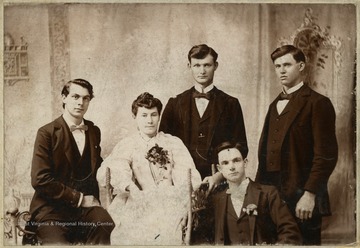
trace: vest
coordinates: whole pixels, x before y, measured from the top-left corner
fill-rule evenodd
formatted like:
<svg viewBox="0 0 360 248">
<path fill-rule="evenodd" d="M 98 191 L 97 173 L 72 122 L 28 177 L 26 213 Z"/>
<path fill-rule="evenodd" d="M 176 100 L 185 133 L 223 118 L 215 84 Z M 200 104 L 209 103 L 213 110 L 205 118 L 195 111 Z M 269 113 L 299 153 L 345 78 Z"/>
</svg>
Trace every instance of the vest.
<svg viewBox="0 0 360 248">
<path fill-rule="evenodd" d="M 211 175 L 211 167 L 208 161 L 208 143 L 208 139 L 211 131 L 210 124 L 210 115 L 213 111 L 212 110 L 214 107 L 213 101 L 210 101 L 201 119 L 196 106 L 195 99 L 192 99 L 191 106 L 191 117 L 190 119 L 191 123 L 190 146 L 189 150 L 194 162 L 202 177 L 203 178 Z"/>
<path fill-rule="evenodd" d="M 97 188 L 97 182 L 95 177 L 92 172 L 91 165 L 91 156 L 88 132 L 85 132 L 85 145 L 84 150 L 81 156 L 73 136 L 70 132 L 71 146 L 72 148 L 74 161 L 72 161 L 72 165 L 73 169 L 72 171 L 72 175 L 69 182 L 72 187 L 77 190 L 81 192 L 85 195 L 92 195 L 96 196 Z"/>
<path fill-rule="evenodd" d="M 269 126 L 268 130 L 266 156 L 266 170 L 269 172 L 277 172 L 281 170 L 281 158 L 282 152 L 281 150 L 282 146 L 282 142 L 285 134 L 283 128 L 287 121 L 287 110 L 291 108 L 294 102 L 293 99 L 297 96 L 298 91 L 293 93 L 294 95 L 292 100 L 290 100 L 284 109 L 281 114 L 278 114 L 276 104 L 271 107 L 270 112 Z"/>
<path fill-rule="evenodd" d="M 280 143 L 282 128 L 287 120 L 286 115 L 279 115 L 277 112 L 276 105 L 272 105 L 274 106 L 270 109 L 270 116 L 268 133 L 267 142 L 267 146 L 266 165 L 267 171 L 280 171 L 281 165 L 281 143 Z"/>
<path fill-rule="evenodd" d="M 227 230 L 227 234 L 225 233 L 224 237 L 226 237 L 225 240 L 229 240 L 231 246 L 232 245 L 237 245 L 241 244 L 244 245 L 250 245 L 250 232 L 248 217 L 246 216 L 240 219 L 237 216 L 232 203 L 230 195 L 227 196 L 227 200 L 226 219 L 225 217 L 226 222 L 226 226 L 225 230 Z"/>
</svg>

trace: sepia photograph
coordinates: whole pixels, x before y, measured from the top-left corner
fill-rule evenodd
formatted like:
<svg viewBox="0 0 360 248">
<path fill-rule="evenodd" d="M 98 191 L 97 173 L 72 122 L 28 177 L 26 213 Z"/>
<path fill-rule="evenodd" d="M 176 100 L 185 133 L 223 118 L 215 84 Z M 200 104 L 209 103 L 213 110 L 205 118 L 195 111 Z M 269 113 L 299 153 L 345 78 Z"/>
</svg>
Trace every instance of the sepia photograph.
<svg viewBox="0 0 360 248">
<path fill-rule="evenodd" d="M 2 120 L 3 246 L 44 245 L 108 245 L 119 246 L 242 245 L 357 246 L 359 241 L 357 217 L 357 101 L 356 97 L 359 1 L 353 1 L 133 1 L 23 1 L 7 0 L 2 3 L 3 34 L 2 101 Z"/>
</svg>

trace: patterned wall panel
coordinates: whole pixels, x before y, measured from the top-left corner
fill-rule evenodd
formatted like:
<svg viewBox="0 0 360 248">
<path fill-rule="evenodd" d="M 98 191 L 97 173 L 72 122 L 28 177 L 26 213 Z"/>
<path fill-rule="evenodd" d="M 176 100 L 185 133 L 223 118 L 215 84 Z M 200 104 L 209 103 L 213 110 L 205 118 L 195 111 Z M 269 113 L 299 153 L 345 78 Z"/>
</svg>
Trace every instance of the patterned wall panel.
<svg viewBox="0 0 360 248">
<path fill-rule="evenodd" d="M 62 113 L 61 104 L 61 96 L 60 94 L 62 86 L 70 79 L 69 37 L 68 26 L 68 13 L 66 5 L 54 5 L 49 7 L 48 11 L 49 15 L 49 30 L 51 49 L 50 55 L 51 69 L 52 98 L 53 100 L 52 104 L 54 112 L 53 113 L 53 118 L 57 117 Z"/>
</svg>

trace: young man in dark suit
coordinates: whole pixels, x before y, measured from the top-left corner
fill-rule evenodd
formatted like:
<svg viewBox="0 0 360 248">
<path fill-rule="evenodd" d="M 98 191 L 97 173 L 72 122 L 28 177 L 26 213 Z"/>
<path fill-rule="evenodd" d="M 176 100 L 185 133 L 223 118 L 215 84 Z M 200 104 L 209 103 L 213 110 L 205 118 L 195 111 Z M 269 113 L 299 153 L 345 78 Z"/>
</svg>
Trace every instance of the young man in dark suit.
<svg viewBox="0 0 360 248">
<path fill-rule="evenodd" d="M 327 186 L 328 180 L 336 164 L 338 155 L 338 149 L 335 131 L 335 112 L 331 100 L 309 88 L 302 79 L 305 66 L 305 54 L 299 49 L 289 44 L 278 48 L 272 53 L 271 57 L 275 66 L 275 71 L 282 85 L 282 93 L 270 104 L 259 144 L 259 165 L 256 180 L 261 183 L 277 186 L 283 200 L 287 203 L 292 213 L 296 218 L 304 239 L 304 245 L 321 245 L 321 224 L 322 216 L 327 216 L 331 214 Z"/>
<path fill-rule="evenodd" d="M 32 185 L 35 191 L 30 207 L 33 221 L 30 222 L 37 227 L 36 231 L 39 242 L 45 245 L 62 245 L 80 243 L 91 245 L 110 244 L 110 234 L 114 227 L 114 222 L 105 209 L 99 203 L 99 188 L 96 179 L 96 173 L 102 162 L 100 143 L 100 129 L 91 122 L 83 118 L 93 97 L 93 86 L 84 79 L 76 79 L 66 83 L 62 91 L 62 98 L 64 111 L 62 116 L 38 130 L 34 148 L 31 172 Z"/>
<path fill-rule="evenodd" d="M 180 138 L 185 144 L 193 158 L 197 169 L 200 173 L 203 179 L 212 175 L 211 164 L 213 163 L 212 158 L 213 149 L 220 143 L 227 140 L 234 140 L 242 144 L 247 150 L 247 142 L 242 111 L 238 100 L 218 89 L 213 84 L 214 74 L 218 66 L 217 58 L 218 54 L 210 47 L 204 44 L 193 46 L 188 54 L 188 66 L 194 79 L 194 87 L 178 95 L 174 98 L 170 98 L 164 110 L 160 125 L 159 130 L 171 134 Z"/>
<path fill-rule="evenodd" d="M 247 164 L 246 153 L 246 149 L 238 143 L 228 142 L 223 142 L 216 149 L 218 160 L 217 167 L 227 181 L 228 185 L 228 189 L 216 194 L 212 195 L 214 209 L 215 221 L 215 243 L 219 245 L 246 245 L 283 244 L 297 245 L 301 244 L 301 237 L 299 229 L 285 202 L 282 201 L 276 188 L 273 186 L 262 185 L 254 182 L 246 177 L 245 170 Z"/>
<path fill-rule="evenodd" d="M 193 46 L 188 54 L 188 66 L 192 74 L 194 81 L 194 86 L 173 98 L 170 98 L 163 112 L 159 128 L 160 131 L 179 137 L 188 149 L 201 176 L 204 183 L 208 183 L 209 187 L 209 192 L 218 184 L 223 180 L 221 173 L 217 173 L 213 176 L 212 166 L 213 162 L 213 149 L 223 141 L 234 140 L 242 144 L 247 149 L 247 142 L 242 111 L 239 101 L 233 97 L 216 88 L 213 84 L 214 74 L 218 66 L 217 58 L 218 54 L 210 47 L 204 44 Z M 199 221 L 204 225 L 198 227 L 196 232 L 192 234 L 193 240 L 192 244 L 212 243 L 213 234 L 210 233 L 209 226 L 206 221 L 211 213 L 205 211 L 199 214 L 204 221 Z"/>
</svg>

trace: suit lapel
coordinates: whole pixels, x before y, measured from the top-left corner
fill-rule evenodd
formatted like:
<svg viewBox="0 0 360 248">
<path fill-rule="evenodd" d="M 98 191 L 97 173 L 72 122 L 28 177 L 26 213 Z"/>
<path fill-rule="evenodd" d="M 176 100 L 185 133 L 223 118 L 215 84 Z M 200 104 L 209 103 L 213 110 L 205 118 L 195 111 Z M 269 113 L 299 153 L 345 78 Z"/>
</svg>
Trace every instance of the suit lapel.
<svg viewBox="0 0 360 248">
<path fill-rule="evenodd" d="M 185 144 L 189 144 L 190 140 L 191 126 L 190 127 L 191 113 L 191 105 L 193 100 L 192 96 L 192 92 L 194 88 L 193 86 L 192 88 L 187 91 L 180 97 L 179 98 L 179 110 L 183 126 L 185 131 L 184 132 L 185 135 L 184 136 L 185 140 L 183 141 Z"/>
<path fill-rule="evenodd" d="M 289 102 L 284 110 L 281 114 L 282 115 L 286 114 L 286 120 L 285 124 L 282 129 L 284 131 L 280 141 L 282 143 L 287 132 L 290 127 L 295 119 L 301 111 L 301 110 L 305 105 L 307 101 L 310 94 L 310 89 L 308 86 L 304 85 L 304 86 L 300 88 L 298 93 L 296 97 L 293 100 L 293 102 Z M 277 100 L 278 98 L 274 101 L 275 107 L 276 107 Z"/>
<path fill-rule="evenodd" d="M 212 103 L 210 100 L 208 108 L 209 107 L 211 103 L 213 105 L 211 106 L 213 111 L 210 114 L 210 121 L 209 126 L 214 128 L 211 129 L 207 139 L 207 145 L 208 145 L 207 149 L 209 149 L 212 140 L 215 132 L 215 128 L 213 127 L 216 127 L 222 112 L 224 111 L 225 100 L 224 98 L 220 96 L 219 90 L 214 86 L 212 99 Z"/>
<path fill-rule="evenodd" d="M 239 219 L 243 218 L 243 217 L 248 214 L 243 210 L 248 206 L 251 204 L 255 204 L 257 207 L 258 205 L 260 194 L 260 189 L 256 187 L 252 181 L 250 180 L 247 190 L 246 194 L 242 208 L 241 214 L 239 218 Z M 251 215 L 253 216 L 249 216 L 249 225 L 250 241 L 250 245 L 254 245 L 255 226 L 256 222 L 256 215 Z"/>
<path fill-rule="evenodd" d="M 63 145 L 64 152 L 67 159 L 70 165 L 74 160 L 74 155 L 72 149 L 71 141 L 70 136 L 71 134 L 69 128 L 66 123 L 62 116 L 55 120 L 55 125 L 54 123 L 55 129 L 56 129 L 55 134 L 57 137 L 57 138 Z"/>
<path fill-rule="evenodd" d="M 88 129 L 87 134 L 89 138 L 89 143 L 91 158 L 91 165 L 92 171 L 94 171 L 96 166 L 97 159 L 95 150 L 96 146 L 96 136 L 94 131 L 94 127 L 91 123 L 84 119 L 84 123 L 88 126 Z"/>
</svg>

